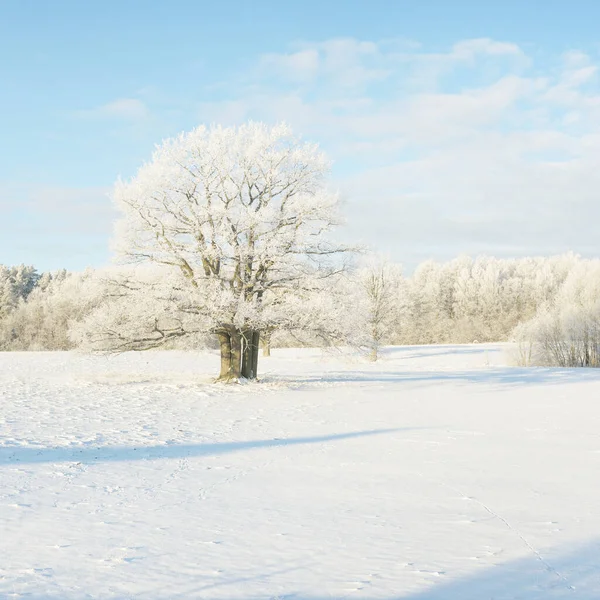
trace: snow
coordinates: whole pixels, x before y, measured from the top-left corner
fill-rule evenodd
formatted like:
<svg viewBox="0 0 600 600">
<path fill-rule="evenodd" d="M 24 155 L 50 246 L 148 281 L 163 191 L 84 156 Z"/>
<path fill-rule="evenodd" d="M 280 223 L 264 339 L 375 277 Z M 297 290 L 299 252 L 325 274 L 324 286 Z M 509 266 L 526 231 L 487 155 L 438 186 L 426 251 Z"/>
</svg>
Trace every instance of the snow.
<svg viewBox="0 0 600 600">
<path fill-rule="evenodd" d="M 261 358 L 262 382 L 243 385 L 217 385 L 210 378 L 219 371 L 216 353 L 155 352 L 106 358 L 69 353 L 0 353 L 0 598 L 78 600 L 85 598 L 325 599 L 482 600 L 598 599 L 600 588 L 600 372 L 592 370 L 526 369 L 511 367 L 503 345 L 388 347 L 375 365 L 354 355 L 316 350 L 273 350 L 272 358 Z"/>
</svg>

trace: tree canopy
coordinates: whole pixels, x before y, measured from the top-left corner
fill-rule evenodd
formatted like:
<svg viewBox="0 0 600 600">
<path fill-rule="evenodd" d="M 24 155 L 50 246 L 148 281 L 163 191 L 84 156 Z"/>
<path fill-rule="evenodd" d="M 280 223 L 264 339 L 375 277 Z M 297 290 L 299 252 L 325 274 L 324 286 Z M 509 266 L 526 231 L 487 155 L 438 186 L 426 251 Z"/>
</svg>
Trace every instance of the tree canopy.
<svg viewBox="0 0 600 600">
<path fill-rule="evenodd" d="M 164 142 L 131 180 L 117 182 L 113 198 L 122 215 L 116 227 L 115 248 L 121 257 L 131 262 L 154 263 L 170 270 L 168 287 L 161 286 L 159 281 L 119 281 L 114 294 L 126 297 L 155 293 L 166 303 L 163 318 L 141 319 L 127 327 L 122 323 L 100 328 L 94 339 L 104 348 L 151 348 L 204 327 L 219 336 L 222 354 L 221 378 L 256 377 L 260 333 L 277 327 L 320 328 L 326 322 L 319 319 L 321 281 L 339 270 L 339 263 L 331 259 L 348 249 L 329 240 L 328 233 L 338 222 L 338 195 L 326 186 L 330 163 L 317 145 L 299 140 L 284 123 L 273 127 L 252 122 L 236 128 L 200 127 Z"/>
</svg>

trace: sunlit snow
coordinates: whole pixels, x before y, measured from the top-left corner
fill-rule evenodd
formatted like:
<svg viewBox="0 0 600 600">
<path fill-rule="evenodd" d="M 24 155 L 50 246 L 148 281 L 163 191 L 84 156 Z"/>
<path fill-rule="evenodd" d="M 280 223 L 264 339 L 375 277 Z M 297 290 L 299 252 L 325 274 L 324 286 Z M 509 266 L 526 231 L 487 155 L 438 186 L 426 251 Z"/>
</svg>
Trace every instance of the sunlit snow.
<svg viewBox="0 0 600 600">
<path fill-rule="evenodd" d="M 592 370 L 530 369 L 510 367 L 505 345 L 388 347 L 377 364 L 355 355 L 315 350 L 274 349 L 272 358 L 261 358 L 260 382 L 243 385 L 213 385 L 220 357 L 211 353 L 155 352 L 106 358 L 69 353 L 0 353 L 0 598 L 71 599 L 100 598 L 310 599 L 499 600 L 598 599 L 600 588 L 600 372 Z"/>
</svg>

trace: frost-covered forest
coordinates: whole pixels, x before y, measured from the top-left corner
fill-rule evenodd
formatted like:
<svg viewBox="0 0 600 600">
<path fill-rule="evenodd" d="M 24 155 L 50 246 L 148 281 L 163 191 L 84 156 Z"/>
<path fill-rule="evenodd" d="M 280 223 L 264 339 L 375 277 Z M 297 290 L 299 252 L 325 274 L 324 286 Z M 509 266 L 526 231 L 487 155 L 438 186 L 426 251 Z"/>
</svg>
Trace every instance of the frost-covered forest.
<svg viewBox="0 0 600 600">
<path fill-rule="evenodd" d="M 38 273 L 33 266 L 0 267 L 0 350 L 65 350 L 76 348 L 108 353 L 163 348 L 187 349 L 218 345 L 221 359 L 220 381 L 256 378 L 260 345 L 268 356 L 271 346 L 353 346 L 361 349 L 375 362 L 383 345 L 435 344 L 516 341 L 516 359 L 521 365 L 600 366 L 600 261 L 583 259 L 573 254 L 545 258 L 503 259 L 462 256 L 445 263 L 427 261 L 406 276 L 398 263 L 335 241 L 330 232 L 342 221 L 339 196 L 327 183 L 331 162 L 317 145 L 295 136 L 287 125 L 250 122 L 238 127 L 202 126 L 163 142 L 132 179 L 116 183 L 112 197 L 120 216 L 116 223 L 113 245 L 118 261 L 115 266 L 78 273 Z"/>
<path fill-rule="evenodd" d="M 519 359 L 525 364 L 557 364 L 563 366 L 599 366 L 598 345 L 600 341 L 600 261 L 567 254 L 545 258 L 504 259 L 462 256 L 448 262 L 430 261 L 420 264 L 411 275 L 403 274 L 401 266 L 381 257 L 364 259 L 354 268 L 331 279 L 322 291 L 321 309 L 327 308 L 328 336 L 319 336 L 319 323 L 307 324 L 303 332 L 280 326 L 262 344 L 277 346 L 339 344 L 353 344 L 363 348 L 375 359 L 378 347 L 387 344 L 424 344 L 517 341 L 521 352 Z M 145 294 L 143 302 L 132 304 L 125 310 L 118 290 L 123 283 L 141 279 L 165 281 L 160 269 L 104 269 L 73 273 L 62 271 L 39 274 L 33 266 L 20 265 L 12 267 L 0 266 L 0 349 L 5 350 L 67 350 L 86 345 L 86 332 L 114 311 L 121 312 L 123 321 L 145 319 L 150 323 L 178 305 L 165 306 L 161 294 Z M 209 329 L 198 327 L 192 334 L 169 340 L 166 347 L 181 349 L 213 347 L 216 342 Z"/>
</svg>

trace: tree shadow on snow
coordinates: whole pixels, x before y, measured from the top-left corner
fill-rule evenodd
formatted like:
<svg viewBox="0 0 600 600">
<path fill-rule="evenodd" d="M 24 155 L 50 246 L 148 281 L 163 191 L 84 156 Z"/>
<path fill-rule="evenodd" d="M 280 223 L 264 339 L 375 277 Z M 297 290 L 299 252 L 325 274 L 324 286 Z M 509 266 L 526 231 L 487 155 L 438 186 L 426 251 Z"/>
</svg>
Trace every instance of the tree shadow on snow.
<svg viewBox="0 0 600 600">
<path fill-rule="evenodd" d="M 172 459 L 220 455 L 248 450 L 340 441 L 344 440 L 411 430 L 416 428 L 397 428 L 362 431 L 322 436 L 243 441 L 190 444 L 167 444 L 151 446 L 142 445 L 133 447 L 110 446 L 100 447 L 94 445 L 84 446 L 56 447 L 51 448 L 24 446 L 0 446 L 0 466 L 8 464 L 76 462 L 81 463 L 94 463 L 162 459 Z"/>
<path fill-rule="evenodd" d="M 542 553 L 538 556 L 532 553 L 529 557 L 487 568 L 480 573 L 445 583 L 434 584 L 430 588 L 420 592 L 399 596 L 397 600 L 566 600 L 598 600 L 600 596 L 600 541 L 593 541 L 567 553 L 559 554 L 555 552 Z"/>
<path fill-rule="evenodd" d="M 356 583 L 358 588 L 337 594 L 330 593 L 326 595 L 296 593 L 281 581 L 277 588 L 288 588 L 288 592 L 277 595 L 265 594 L 260 595 L 232 593 L 231 597 L 243 600 L 255 600 L 267 598 L 274 600 L 331 600 L 351 597 L 364 600 L 375 597 L 384 600 L 598 600 L 600 596 L 600 541 L 592 541 L 568 552 L 560 554 L 556 550 L 544 552 L 539 555 L 532 553 L 524 558 L 480 569 L 474 574 L 456 578 L 450 573 L 435 570 L 432 565 L 420 572 L 425 576 L 430 575 L 430 585 L 420 591 L 398 595 L 382 596 L 377 584 L 379 578 L 372 580 L 356 573 L 347 573 L 347 581 Z M 199 588 L 190 587 L 186 592 L 172 595 L 154 596 L 154 600 L 193 598 L 197 593 L 209 590 L 214 586 L 209 585 Z M 263 573 L 244 580 L 264 581 L 264 590 L 271 588 L 277 583 L 278 572 Z M 214 587 L 227 587 L 227 581 L 215 583 Z M 237 586 L 240 580 L 232 579 L 228 584 Z M 298 572 L 298 579 L 302 581 L 302 573 Z M 377 574 L 385 579 L 385 572 Z M 310 566 L 303 568 L 310 570 Z"/>
<path fill-rule="evenodd" d="M 151 600 L 179 600 L 202 597 L 207 600 L 218 597 L 223 598 L 228 586 L 232 586 L 230 598 L 240 600 L 331 600 L 351 597 L 362 600 L 377 598 L 381 600 L 598 600 L 600 596 L 600 542 L 594 541 L 559 555 L 555 550 L 538 556 L 533 553 L 528 557 L 482 569 L 473 574 L 457 578 L 450 573 L 440 572 L 435 582 L 431 577 L 429 587 L 416 592 L 383 596 L 377 580 L 385 587 L 385 571 L 377 574 L 381 577 L 372 581 L 357 573 L 347 573 L 347 581 L 358 585 L 355 590 L 342 591 L 338 594 L 314 592 L 310 594 L 295 591 L 288 575 L 295 571 L 294 579 L 298 581 L 297 589 L 305 588 L 301 582 L 307 578 L 312 565 L 288 566 L 289 562 L 279 569 L 254 571 L 250 576 L 247 571 L 247 566 L 239 565 L 240 571 L 246 571 L 246 575 L 241 577 L 231 573 L 224 577 L 206 578 L 200 575 L 196 578 L 193 573 L 186 573 L 184 580 L 179 582 L 175 589 L 158 591 L 155 585 L 152 591 L 138 593 L 134 596 Z M 35 600 L 82 600 L 93 597 L 87 593 L 66 591 L 43 593 L 32 591 L 15 596 Z M 92 596 L 97 599 L 129 600 L 133 595 L 120 593 L 113 584 L 110 594 Z M 240 583 L 258 583 L 262 589 L 262 593 L 253 592 L 240 594 Z M 214 597 L 209 591 L 219 589 Z M 432 575 L 432 565 L 428 565 L 428 572 Z M 276 588 L 278 593 L 268 592 Z"/>
<path fill-rule="evenodd" d="M 380 350 L 380 355 L 385 358 L 397 357 L 404 359 L 423 358 L 436 357 L 448 355 L 478 355 L 501 354 L 505 351 L 502 347 L 486 345 L 476 346 L 468 344 L 462 345 L 426 345 L 404 346 L 386 346 Z"/>
<path fill-rule="evenodd" d="M 575 382 L 600 381 L 600 369 L 590 369 L 577 368 L 569 369 L 534 367 L 521 368 L 517 367 L 490 367 L 478 369 L 455 371 L 456 370 L 441 371 L 430 370 L 416 371 L 333 371 L 322 375 L 318 374 L 295 378 L 293 382 L 296 387 L 303 387 L 308 384 L 325 383 L 434 383 L 452 382 L 507 386 L 518 386 L 548 384 L 563 384 Z"/>
</svg>

